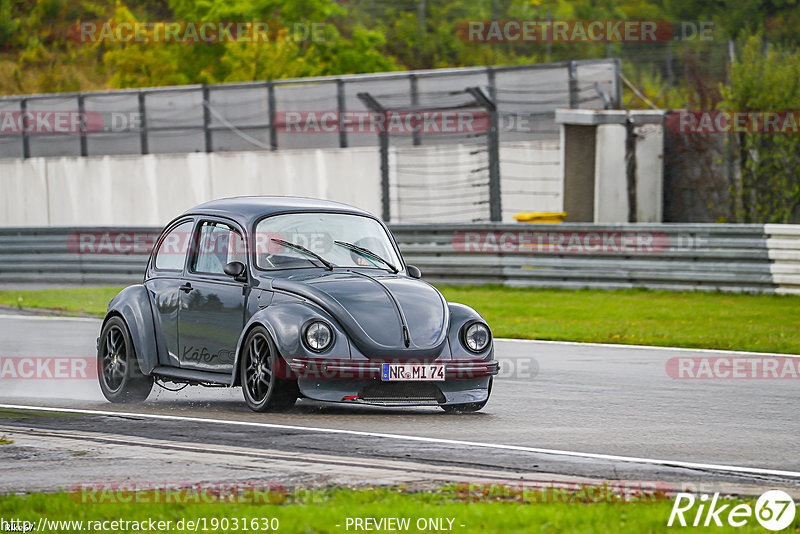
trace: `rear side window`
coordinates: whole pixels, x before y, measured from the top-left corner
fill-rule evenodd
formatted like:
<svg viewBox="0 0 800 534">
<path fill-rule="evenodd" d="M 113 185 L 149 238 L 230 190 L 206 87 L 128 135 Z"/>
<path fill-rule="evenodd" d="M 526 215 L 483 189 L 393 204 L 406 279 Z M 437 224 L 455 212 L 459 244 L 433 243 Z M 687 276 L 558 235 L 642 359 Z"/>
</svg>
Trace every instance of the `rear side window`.
<svg viewBox="0 0 800 534">
<path fill-rule="evenodd" d="M 171 230 L 164 238 L 161 242 L 155 256 L 155 268 L 161 270 L 182 271 L 189 246 L 193 222 L 192 220 L 181 223 Z"/>
<path fill-rule="evenodd" d="M 246 265 L 245 243 L 240 234 L 228 225 L 220 222 L 206 221 L 200 225 L 197 243 L 197 251 L 193 258 L 190 270 L 196 273 L 224 275 L 224 268 L 229 262 L 238 261 Z"/>
</svg>

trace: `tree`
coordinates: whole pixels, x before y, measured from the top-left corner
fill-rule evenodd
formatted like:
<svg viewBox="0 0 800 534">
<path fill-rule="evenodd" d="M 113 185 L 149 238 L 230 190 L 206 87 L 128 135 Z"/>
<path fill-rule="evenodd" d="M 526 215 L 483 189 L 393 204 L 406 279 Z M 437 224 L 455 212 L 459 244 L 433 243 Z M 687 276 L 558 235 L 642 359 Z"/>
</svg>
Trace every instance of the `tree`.
<svg viewBox="0 0 800 534">
<path fill-rule="evenodd" d="M 742 222 L 765 223 L 800 223 L 800 134 L 797 128 L 792 129 L 790 121 L 780 121 L 785 133 L 762 133 L 744 132 L 738 134 L 741 186 L 734 194 L 740 199 L 741 211 L 738 215 Z M 765 47 L 761 34 L 747 39 L 741 52 L 740 58 L 733 63 L 730 73 L 730 83 L 722 88 L 724 100 L 722 109 L 744 111 L 795 112 L 794 118 L 800 118 L 796 113 L 800 106 L 800 52 L 786 50 L 776 46 Z"/>
</svg>

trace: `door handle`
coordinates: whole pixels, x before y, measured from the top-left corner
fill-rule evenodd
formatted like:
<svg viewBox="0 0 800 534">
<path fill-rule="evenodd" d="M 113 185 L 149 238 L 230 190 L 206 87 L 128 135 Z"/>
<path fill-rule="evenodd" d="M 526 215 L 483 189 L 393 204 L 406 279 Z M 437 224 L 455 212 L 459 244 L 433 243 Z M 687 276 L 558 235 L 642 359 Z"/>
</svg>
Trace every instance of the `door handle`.
<svg viewBox="0 0 800 534">
<path fill-rule="evenodd" d="M 188 282 L 178 287 L 180 290 L 188 293 L 189 292 L 193 289 L 190 283 L 189 284 Z"/>
</svg>

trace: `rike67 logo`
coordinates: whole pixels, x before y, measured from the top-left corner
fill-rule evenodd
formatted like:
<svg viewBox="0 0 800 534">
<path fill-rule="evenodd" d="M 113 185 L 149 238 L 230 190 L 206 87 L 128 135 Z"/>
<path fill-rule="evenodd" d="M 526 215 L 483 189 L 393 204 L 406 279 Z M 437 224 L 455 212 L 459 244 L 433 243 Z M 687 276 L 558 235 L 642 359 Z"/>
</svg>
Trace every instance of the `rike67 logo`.
<svg viewBox="0 0 800 534">
<path fill-rule="evenodd" d="M 792 497 L 782 490 L 770 490 L 761 495 L 757 500 L 754 507 L 749 503 L 724 503 L 724 499 L 720 499 L 720 493 L 715 493 L 711 496 L 704 494 L 696 495 L 689 493 L 677 493 L 668 521 L 666 526 L 691 526 L 698 527 L 721 526 L 741 527 L 746 525 L 754 518 L 762 527 L 771 531 L 783 530 L 793 523 L 796 512 L 796 508 Z"/>
</svg>

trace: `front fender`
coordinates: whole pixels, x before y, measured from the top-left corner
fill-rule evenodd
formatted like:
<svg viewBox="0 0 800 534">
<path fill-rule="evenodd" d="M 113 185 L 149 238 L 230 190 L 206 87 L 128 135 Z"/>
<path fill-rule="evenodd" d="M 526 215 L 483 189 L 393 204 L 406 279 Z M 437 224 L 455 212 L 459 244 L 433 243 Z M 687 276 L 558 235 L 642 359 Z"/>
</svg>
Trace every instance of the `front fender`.
<svg viewBox="0 0 800 534">
<path fill-rule="evenodd" d="M 466 323 L 474 321 L 481 321 L 488 325 L 483 317 L 471 307 L 458 303 L 448 303 L 450 311 L 450 322 L 448 334 L 448 339 L 454 359 L 463 358 L 472 358 L 479 357 L 488 360 L 493 359 L 493 339 L 485 351 L 477 354 L 467 350 L 464 346 L 461 340 L 461 330 Z"/>
<path fill-rule="evenodd" d="M 127 287 L 111 300 L 103 325 L 112 315 L 118 315 L 123 318 L 129 330 L 140 370 L 144 375 L 149 375 L 158 364 L 158 356 L 154 331 L 153 315 L 147 291 L 144 285 L 139 284 Z"/>
<path fill-rule="evenodd" d="M 243 329 L 237 344 L 232 381 L 230 385 L 238 385 L 238 367 L 245 340 L 251 329 L 257 325 L 264 326 L 271 336 L 280 356 L 288 362 L 297 357 L 347 359 L 351 358 L 350 344 L 347 335 L 340 325 L 328 314 L 321 309 L 307 302 L 296 300 L 271 305 L 256 312 L 249 320 Z M 331 326 L 334 334 L 334 340 L 331 347 L 322 352 L 315 352 L 307 349 L 301 340 L 303 326 L 313 319 L 321 319 Z"/>
</svg>

